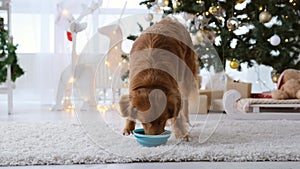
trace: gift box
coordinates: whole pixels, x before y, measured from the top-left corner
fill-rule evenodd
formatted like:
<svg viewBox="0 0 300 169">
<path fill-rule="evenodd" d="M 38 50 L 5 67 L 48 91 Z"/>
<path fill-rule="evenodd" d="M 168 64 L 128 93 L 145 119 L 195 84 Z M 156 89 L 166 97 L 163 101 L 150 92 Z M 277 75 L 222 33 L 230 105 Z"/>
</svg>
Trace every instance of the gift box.
<svg viewBox="0 0 300 169">
<path fill-rule="evenodd" d="M 212 111 L 223 112 L 224 110 L 223 104 L 223 100 L 221 99 L 216 99 L 214 100 L 213 100 L 209 110 Z"/>
<path fill-rule="evenodd" d="M 219 108 L 215 109 L 217 107 L 221 107 L 219 106 L 215 106 L 214 102 L 216 101 L 214 100 L 218 100 L 222 99 L 224 92 L 223 90 L 199 90 L 199 92 L 200 96 L 205 95 L 207 98 L 207 110 L 218 111 L 220 111 Z"/>
<path fill-rule="evenodd" d="M 236 81 L 228 81 L 226 87 L 226 91 L 231 90 L 229 89 L 234 89 L 238 91 L 241 94 L 242 98 L 249 98 L 251 97 L 251 93 L 252 83 L 248 83 Z"/>
<path fill-rule="evenodd" d="M 251 94 L 251 98 L 258 98 L 271 99 L 272 97 L 271 93 L 269 92 L 267 93 L 253 93 Z"/>
<path fill-rule="evenodd" d="M 199 114 L 207 114 L 208 110 L 207 101 L 207 96 L 205 95 L 200 95 L 198 111 Z"/>
</svg>

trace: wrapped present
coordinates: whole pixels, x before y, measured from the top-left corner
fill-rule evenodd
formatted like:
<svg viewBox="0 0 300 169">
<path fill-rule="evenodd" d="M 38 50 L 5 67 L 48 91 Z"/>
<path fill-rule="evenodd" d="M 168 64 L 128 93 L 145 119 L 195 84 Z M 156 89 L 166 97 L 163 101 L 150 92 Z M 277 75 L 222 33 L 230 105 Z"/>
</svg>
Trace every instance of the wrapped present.
<svg viewBox="0 0 300 169">
<path fill-rule="evenodd" d="M 223 100 L 221 99 L 214 99 L 211 104 L 210 108 L 208 109 L 211 111 L 223 112 L 224 110 L 223 104 Z"/>
<path fill-rule="evenodd" d="M 207 96 L 205 95 L 200 95 L 199 103 L 200 101 L 199 105 L 198 112 L 200 114 L 207 114 L 208 110 L 207 103 Z"/>
<path fill-rule="evenodd" d="M 207 110 L 220 111 L 213 108 L 217 107 L 215 106 L 214 105 L 215 100 L 220 99 L 222 99 L 224 91 L 222 90 L 199 90 L 200 97 L 201 95 L 205 95 L 207 98 Z"/>
<path fill-rule="evenodd" d="M 234 81 L 228 80 L 227 83 L 226 87 L 226 91 L 231 90 L 229 89 L 234 89 L 238 91 L 240 93 L 241 93 L 242 98 L 250 98 L 251 96 L 252 83 L 248 83 L 244 82 Z"/>
<path fill-rule="evenodd" d="M 271 99 L 272 97 L 271 93 L 269 92 L 267 93 L 253 93 L 251 94 L 251 98 L 262 98 L 266 99 L 267 98 Z"/>
</svg>

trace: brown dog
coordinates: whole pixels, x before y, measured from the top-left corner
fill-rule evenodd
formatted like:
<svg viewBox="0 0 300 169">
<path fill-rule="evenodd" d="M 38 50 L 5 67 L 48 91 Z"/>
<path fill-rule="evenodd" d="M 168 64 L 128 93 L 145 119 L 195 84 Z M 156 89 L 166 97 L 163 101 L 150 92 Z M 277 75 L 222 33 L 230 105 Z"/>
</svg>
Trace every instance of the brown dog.
<svg viewBox="0 0 300 169">
<path fill-rule="evenodd" d="M 189 135 L 186 127 L 189 122 L 188 99 L 193 88 L 198 88 L 195 79 L 198 72 L 197 57 L 193 49 L 193 45 L 189 34 L 184 26 L 174 19 L 166 18 L 145 30 L 134 43 L 130 53 L 130 74 L 129 95 L 125 95 L 121 96 L 119 103 L 122 115 L 127 118 L 123 134 L 130 134 L 135 127 L 135 119 L 141 121 L 146 135 L 155 135 L 163 133 L 167 120 L 170 119 L 172 128 L 177 138 L 184 138 L 188 139 Z"/>
</svg>

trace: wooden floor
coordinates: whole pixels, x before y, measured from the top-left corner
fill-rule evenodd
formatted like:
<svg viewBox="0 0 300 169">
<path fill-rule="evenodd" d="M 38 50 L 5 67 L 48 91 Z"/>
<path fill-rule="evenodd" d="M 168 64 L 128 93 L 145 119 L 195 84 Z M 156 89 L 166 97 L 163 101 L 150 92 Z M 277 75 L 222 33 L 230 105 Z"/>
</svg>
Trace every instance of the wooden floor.
<svg viewBox="0 0 300 169">
<path fill-rule="evenodd" d="M 141 168 L 146 169 L 150 168 L 179 169 L 183 168 L 192 169 L 248 169 L 252 168 L 259 169 L 265 169 L 269 168 L 276 169 L 300 169 L 300 162 L 250 162 L 246 163 L 244 162 L 240 163 L 214 162 L 181 162 L 179 163 L 140 163 L 118 164 L 111 164 L 89 165 L 70 165 L 48 166 L 34 166 L 12 167 L 1 167 L 1 169 L 65 169 L 82 169 L 80 168 L 89 169 L 132 169 Z M 7 106 L 4 101 L 0 101 L 0 123 L 9 121 L 24 122 L 38 122 L 45 121 L 43 122 L 52 121 L 72 121 L 77 120 L 75 112 L 50 111 L 51 105 L 42 105 L 38 103 L 14 103 L 14 113 L 11 115 L 7 115 Z"/>
</svg>

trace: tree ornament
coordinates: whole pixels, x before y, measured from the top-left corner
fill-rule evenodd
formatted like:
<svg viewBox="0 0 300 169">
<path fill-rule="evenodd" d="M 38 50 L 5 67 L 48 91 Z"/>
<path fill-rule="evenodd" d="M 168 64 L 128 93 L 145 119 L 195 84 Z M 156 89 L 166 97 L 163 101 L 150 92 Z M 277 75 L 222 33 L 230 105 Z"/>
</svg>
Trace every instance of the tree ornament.
<svg viewBox="0 0 300 169">
<path fill-rule="evenodd" d="M 245 0 L 237 0 L 237 3 L 241 3 L 245 2 Z"/>
<path fill-rule="evenodd" d="M 72 33 L 69 31 L 67 31 L 67 39 L 70 41 L 72 41 Z"/>
<path fill-rule="evenodd" d="M 272 75 L 272 79 L 273 83 L 277 83 L 280 76 L 280 73 L 276 73 Z"/>
<path fill-rule="evenodd" d="M 264 11 L 260 13 L 259 16 L 259 21 L 263 23 L 266 23 L 270 21 L 272 17 L 271 13 L 267 11 Z"/>
<path fill-rule="evenodd" d="M 234 69 L 238 69 L 240 65 L 239 66 L 239 62 L 235 59 L 232 59 L 230 62 L 230 68 Z"/>
<path fill-rule="evenodd" d="M 146 21 L 151 22 L 153 19 L 153 14 L 151 13 L 149 13 L 144 16 L 144 17 Z"/>
<path fill-rule="evenodd" d="M 211 6 L 209 9 L 209 13 L 213 15 L 215 15 L 218 11 L 218 7 L 216 6 Z"/>
<path fill-rule="evenodd" d="M 165 7 L 169 5 L 169 1 L 167 0 L 158 0 L 157 3 L 157 5 L 161 7 Z"/>
<path fill-rule="evenodd" d="M 281 42 L 281 41 L 280 37 L 276 34 L 274 34 L 270 39 L 270 44 L 273 46 L 278 46 Z"/>
<path fill-rule="evenodd" d="M 208 18 L 204 15 L 202 16 L 200 16 L 196 18 L 195 22 L 197 26 L 196 30 L 197 29 L 201 29 L 201 30 L 208 26 L 209 24 L 210 18 Z"/>
<path fill-rule="evenodd" d="M 229 30 L 233 30 L 237 28 L 238 26 L 238 19 L 234 17 L 230 18 L 227 20 L 227 27 Z"/>
</svg>

